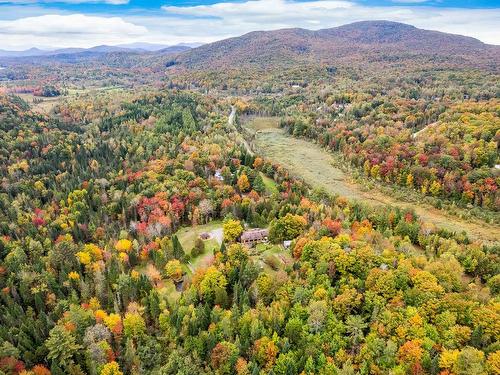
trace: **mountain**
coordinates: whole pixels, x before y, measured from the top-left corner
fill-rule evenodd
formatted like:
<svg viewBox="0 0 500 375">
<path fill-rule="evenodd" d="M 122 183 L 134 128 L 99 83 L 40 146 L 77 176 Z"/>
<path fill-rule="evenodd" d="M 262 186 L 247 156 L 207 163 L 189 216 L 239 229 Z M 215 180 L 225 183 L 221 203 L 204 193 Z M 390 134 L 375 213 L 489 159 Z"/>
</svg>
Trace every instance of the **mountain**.
<svg viewBox="0 0 500 375">
<path fill-rule="evenodd" d="M 263 68 L 301 63 L 312 63 L 362 65 L 370 62 L 376 64 L 400 64 L 407 61 L 459 66 L 481 66 L 498 69 L 500 58 L 500 46 L 487 45 L 474 38 L 420 29 L 407 24 L 385 21 L 362 21 L 338 27 L 315 31 L 297 28 L 271 31 L 259 31 L 201 46 L 178 56 L 173 65 L 189 68 L 204 68 L 221 69 L 237 66 L 251 66 Z"/>
<path fill-rule="evenodd" d="M 155 52 L 163 54 L 179 53 L 187 51 L 193 48 L 183 45 L 176 45 L 174 46 L 170 46 L 157 51 Z"/>
<path fill-rule="evenodd" d="M 36 48 L 31 48 L 31 49 L 20 51 L 16 51 L 0 50 L 0 57 L 13 57 L 32 56 L 36 56 L 43 55 L 49 52 L 50 51 L 43 50 Z"/>
<path fill-rule="evenodd" d="M 154 53 L 158 52 L 163 54 L 166 53 L 179 53 L 191 49 L 192 47 L 182 44 L 172 46 L 156 44 L 142 43 L 133 43 L 114 46 L 102 45 L 89 48 L 68 48 L 48 50 L 43 50 L 36 48 L 20 51 L 14 51 L 0 50 L 0 57 L 28 57 L 51 56 L 61 55 L 82 54 L 90 55 L 91 54 L 126 53 Z M 197 46 L 201 44 L 194 44 Z"/>
<path fill-rule="evenodd" d="M 115 46 L 118 47 L 142 51 L 154 52 L 157 51 L 170 47 L 170 45 L 161 44 L 157 44 L 144 42 L 135 42 L 137 43 L 120 44 Z"/>
</svg>

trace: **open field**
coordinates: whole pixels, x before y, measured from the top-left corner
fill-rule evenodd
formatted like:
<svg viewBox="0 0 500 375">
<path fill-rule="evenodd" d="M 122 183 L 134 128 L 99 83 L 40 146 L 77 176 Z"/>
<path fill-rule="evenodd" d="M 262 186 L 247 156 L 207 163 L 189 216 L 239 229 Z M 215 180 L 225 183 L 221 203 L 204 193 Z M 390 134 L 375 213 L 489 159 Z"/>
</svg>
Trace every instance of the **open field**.
<svg viewBox="0 0 500 375">
<path fill-rule="evenodd" d="M 319 146 L 307 140 L 292 137 L 278 127 L 278 118 L 266 117 L 255 117 L 247 120 L 243 127 L 251 135 L 249 142 L 256 152 L 283 165 L 292 173 L 308 182 L 311 186 L 325 189 L 328 193 L 341 195 L 350 199 L 355 199 L 373 205 L 388 204 L 400 207 L 404 209 L 409 208 L 414 209 L 424 222 L 429 222 L 441 228 L 457 232 L 466 231 L 471 238 L 495 242 L 500 240 L 500 227 L 477 220 L 466 221 L 428 205 L 421 205 L 417 206 L 413 203 L 406 202 L 385 194 L 375 189 L 365 190 L 361 185 L 357 184 L 345 173 L 341 169 L 334 166 L 335 161 L 333 155 Z"/>
<path fill-rule="evenodd" d="M 30 93 L 25 93 L 15 94 L 31 105 L 33 110 L 40 113 L 48 113 L 58 104 L 70 99 L 76 99 L 82 96 L 89 95 L 94 97 L 97 95 L 119 91 L 123 91 L 123 88 L 119 86 L 109 86 L 107 87 L 79 88 L 73 88 L 67 89 L 67 94 L 54 97 L 43 97 L 35 96 Z"/>
<path fill-rule="evenodd" d="M 195 241 L 202 233 L 207 232 L 218 234 L 218 232 L 222 227 L 222 222 L 218 220 L 212 221 L 204 225 L 200 225 L 193 227 L 187 227 L 179 229 L 176 234 L 184 250 L 188 254 L 190 254 L 193 247 L 194 247 Z M 205 243 L 206 250 L 216 247 L 220 246 L 219 239 L 214 235 L 209 239 L 204 241 Z"/>
</svg>

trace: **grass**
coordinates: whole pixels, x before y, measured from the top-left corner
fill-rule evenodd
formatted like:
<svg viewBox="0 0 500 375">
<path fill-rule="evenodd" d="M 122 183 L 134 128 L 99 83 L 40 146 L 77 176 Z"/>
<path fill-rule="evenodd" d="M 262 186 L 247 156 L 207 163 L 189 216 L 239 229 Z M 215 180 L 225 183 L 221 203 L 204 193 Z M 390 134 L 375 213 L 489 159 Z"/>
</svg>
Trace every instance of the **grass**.
<svg viewBox="0 0 500 375">
<path fill-rule="evenodd" d="M 187 227 L 179 229 L 176 234 L 184 250 L 188 254 L 190 254 L 196 240 L 201 234 L 205 232 L 209 232 L 213 230 L 222 228 L 222 221 L 216 220 L 203 225 L 199 225 L 194 227 Z M 211 246 L 219 246 L 215 239 L 204 240 L 205 244 L 205 247 L 208 248 Z"/>
<path fill-rule="evenodd" d="M 343 196 L 349 199 L 360 201 L 372 206 L 385 205 L 397 206 L 403 209 L 414 209 L 423 221 L 432 223 L 438 227 L 457 232 L 465 231 L 471 238 L 495 242 L 500 241 L 500 226 L 486 223 L 481 220 L 465 220 L 423 202 L 410 202 L 393 194 L 389 194 L 378 188 L 367 189 L 363 184 L 358 183 L 347 173 L 337 166 L 338 160 L 331 152 L 310 141 L 291 136 L 278 127 L 278 119 L 266 117 L 250 117 L 243 124 L 244 130 L 251 134 L 253 146 L 257 153 L 279 163 L 290 171 L 294 175 L 304 180 L 313 187 L 322 188 L 328 193 Z"/>
<path fill-rule="evenodd" d="M 125 90 L 120 86 L 109 86 L 105 87 L 91 87 L 83 89 L 84 88 L 67 88 L 67 95 L 63 95 L 55 97 L 37 97 L 30 93 L 26 93 L 16 94 L 32 106 L 33 110 L 42 113 L 49 113 L 57 104 L 61 103 L 65 100 L 87 95 L 95 96 L 101 93 L 112 93 L 119 92 Z M 34 103 L 35 98 L 37 100 L 42 100 L 38 103 Z"/>
<path fill-rule="evenodd" d="M 267 193 L 270 194 L 278 193 L 278 190 L 276 182 L 272 179 L 268 177 L 262 173 L 260 173 Z"/>
<path fill-rule="evenodd" d="M 272 129 L 275 128 L 279 128 L 279 117 L 261 117 L 253 116 L 243 119 L 245 129 L 249 130 L 251 133 L 255 133 L 259 131 Z"/>
<path fill-rule="evenodd" d="M 260 243 L 262 244 L 256 244 L 255 248 L 251 249 L 251 257 L 254 261 L 262 267 L 265 272 L 272 273 L 285 268 L 287 264 L 292 264 L 293 260 L 289 250 L 285 249 L 282 245 L 277 245 Z M 275 267 L 270 266 L 272 261 L 275 265 Z"/>
</svg>

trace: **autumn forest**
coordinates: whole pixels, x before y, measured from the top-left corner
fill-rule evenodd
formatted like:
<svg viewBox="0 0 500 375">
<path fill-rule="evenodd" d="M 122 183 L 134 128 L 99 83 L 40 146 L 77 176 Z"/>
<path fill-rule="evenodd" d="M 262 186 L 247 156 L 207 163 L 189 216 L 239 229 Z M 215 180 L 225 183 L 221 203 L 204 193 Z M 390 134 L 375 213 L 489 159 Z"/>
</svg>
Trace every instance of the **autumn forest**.
<svg viewBox="0 0 500 375">
<path fill-rule="evenodd" d="M 0 375 L 236 374 L 241 375 L 383 374 L 500 375 L 500 48 L 455 35 L 432 32 L 389 22 L 367 22 L 314 32 L 296 29 L 259 32 L 180 51 L 140 52 L 114 51 L 0 59 L 0 133 Z M 295 140 L 316 151 L 317 161 L 299 147 L 288 146 Z M 299 154 L 297 167 L 287 166 L 286 154 Z M 282 154 L 265 151 L 282 147 Z"/>
</svg>

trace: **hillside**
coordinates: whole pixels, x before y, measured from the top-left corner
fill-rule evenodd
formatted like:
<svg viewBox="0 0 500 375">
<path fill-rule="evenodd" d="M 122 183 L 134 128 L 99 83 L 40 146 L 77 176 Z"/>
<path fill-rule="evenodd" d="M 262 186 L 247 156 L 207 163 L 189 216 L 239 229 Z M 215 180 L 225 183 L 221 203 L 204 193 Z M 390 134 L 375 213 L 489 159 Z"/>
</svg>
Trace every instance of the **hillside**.
<svg viewBox="0 0 500 375">
<path fill-rule="evenodd" d="M 473 38 L 433 31 L 423 30 L 406 24 L 384 21 L 365 21 L 328 29 L 314 31 L 303 29 L 285 29 L 273 31 L 259 31 L 201 46 L 178 56 L 175 63 L 186 68 L 208 68 L 219 69 L 238 65 L 263 67 L 276 64 L 280 67 L 294 63 L 305 63 L 366 64 L 366 62 L 396 65 L 406 61 L 429 63 L 445 67 L 476 66 L 496 70 L 500 61 L 500 47 L 485 44 Z"/>
</svg>

